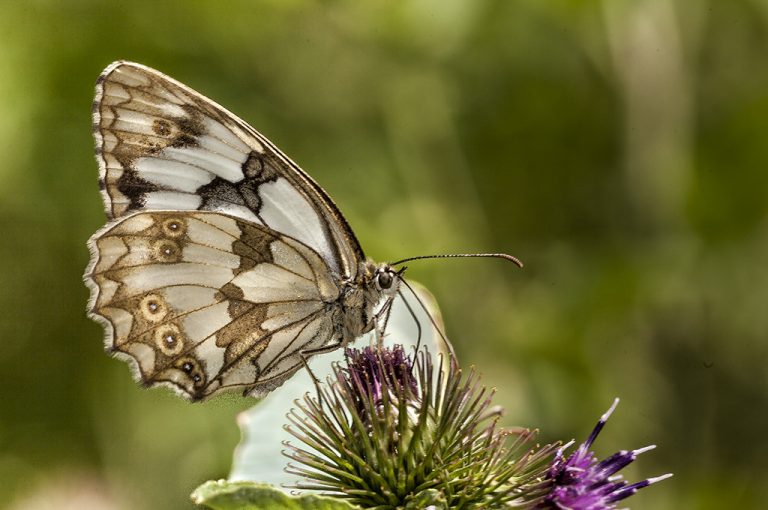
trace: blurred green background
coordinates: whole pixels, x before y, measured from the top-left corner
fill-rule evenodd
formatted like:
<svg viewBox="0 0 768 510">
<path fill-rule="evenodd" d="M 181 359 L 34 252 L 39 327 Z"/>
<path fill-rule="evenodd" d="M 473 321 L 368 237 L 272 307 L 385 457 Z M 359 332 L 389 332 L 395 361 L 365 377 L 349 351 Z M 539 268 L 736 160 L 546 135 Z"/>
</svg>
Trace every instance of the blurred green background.
<svg viewBox="0 0 768 510">
<path fill-rule="evenodd" d="M 161 390 L 145 391 L 132 382 L 126 365 L 102 353 L 101 328 L 84 317 L 87 292 L 80 279 L 88 258 L 85 241 L 104 221 L 91 139 L 90 108 L 96 76 L 114 59 L 129 59 L 153 66 L 210 96 L 253 124 L 314 176 L 338 202 L 370 256 L 378 260 L 457 251 L 509 251 L 527 262 L 524 271 L 494 260 L 413 262 L 408 274 L 435 292 L 463 364 L 477 364 L 507 410 L 506 423 L 541 427 L 543 441 L 584 437 L 616 395 L 623 401 L 595 447 L 602 456 L 622 448 L 659 444 L 627 471 L 631 480 L 673 471 L 676 477 L 635 496 L 628 506 L 651 509 L 764 509 L 768 490 L 768 20 L 768 2 L 753 0 L 507 0 L 134 2 L 58 1 L 0 2 L 0 442 L 0 505 L 12 508 L 189 509 L 188 493 L 205 479 L 225 477 L 238 434 L 234 416 L 254 403 L 236 396 L 193 406 Z"/>
</svg>

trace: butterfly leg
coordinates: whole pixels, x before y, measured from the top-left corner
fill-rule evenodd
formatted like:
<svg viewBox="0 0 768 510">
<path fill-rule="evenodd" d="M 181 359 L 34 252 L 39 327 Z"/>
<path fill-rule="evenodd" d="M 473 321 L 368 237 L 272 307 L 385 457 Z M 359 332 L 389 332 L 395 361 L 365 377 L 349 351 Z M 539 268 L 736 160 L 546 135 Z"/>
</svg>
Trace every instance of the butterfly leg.
<svg viewBox="0 0 768 510">
<path fill-rule="evenodd" d="M 390 296 L 378 312 L 373 316 L 376 346 L 380 350 L 383 346 L 383 342 L 386 329 L 389 319 L 391 315 L 394 298 Z"/>
<path fill-rule="evenodd" d="M 311 369 L 308 363 L 309 356 L 303 352 L 299 352 L 299 355 L 304 366 L 304 367 L 310 376 L 315 387 L 318 400 L 320 406 L 322 407 L 323 401 L 322 393 L 320 385 L 320 382 L 318 378 Z"/>
<path fill-rule="evenodd" d="M 308 362 L 310 357 L 317 354 L 332 352 L 345 345 L 345 342 L 341 341 L 328 345 L 312 349 L 303 350 L 298 353 L 302 361 L 302 363 L 309 374 L 315 387 L 318 398 L 318 404 L 322 407 L 324 401 L 322 395 L 319 378 L 314 373 L 311 369 Z"/>
</svg>

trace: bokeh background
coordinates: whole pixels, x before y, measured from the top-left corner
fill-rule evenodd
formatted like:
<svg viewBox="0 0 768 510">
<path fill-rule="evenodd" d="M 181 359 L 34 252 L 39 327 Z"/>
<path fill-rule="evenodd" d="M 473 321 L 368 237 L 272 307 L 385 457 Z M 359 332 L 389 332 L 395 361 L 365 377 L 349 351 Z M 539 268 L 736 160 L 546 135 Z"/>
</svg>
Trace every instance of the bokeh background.
<svg viewBox="0 0 768 510">
<path fill-rule="evenodd" d="M 659 444 L 627 471 L 631 480 L 673 471 L 676 477 L 634 496 L 629 507 L 655 509 L 765 509 L 768 480 L 768 2 L 755 0 L 511 0 L 120 2 L 30 0 L 0 4 L 0 508 L 189 509 L 188 492 L 206 479 L 226 477 L 238 435 L 234 416 L 254 403 L 236 396 L 191 406 L 162 390 L 146 391 L 133 384 L 126 366 L 102 353 L 101 328 L 84 317 L 87 292 L 80 278 L 88 258 L 85 241 L 103 222 L 89 120 L 95 77 L 114 59 L 130 59 L 158 68 L 219 101 L 267 135 L 329 191 L 352 224 L 368 254 L 378 260 L 456 251 L 508 251 L 527 262 L 524 271 L 497 260 L 413 262 L 407 274 L 435 292 L 462 363 L 477 365 L 507 411 L 506 424 L 540 427 L 543 441 L 584 437 L 616 395 L 623 401 L 595 447 L 603 456 L 622 448 Z"/>
</svg>

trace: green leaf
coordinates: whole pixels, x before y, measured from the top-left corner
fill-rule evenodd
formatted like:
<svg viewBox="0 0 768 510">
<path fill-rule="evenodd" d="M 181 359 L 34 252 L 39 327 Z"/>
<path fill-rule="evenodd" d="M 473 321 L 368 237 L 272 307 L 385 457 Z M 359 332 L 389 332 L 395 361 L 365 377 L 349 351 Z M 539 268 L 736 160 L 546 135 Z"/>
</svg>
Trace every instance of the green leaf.
<svg viewBox="0 0 768 510">
<path fill-rule="evenodd" d="M 338 499 L 313 495 L 290 496 L 273 486 L 251 482 L 230 482 L 222 480 L 219 481 L 208 481 L 196 489 L 191 495 L 192 501 L 198 505 L 203 505 L 213 510 L 352 510 L 360 508 Z"/>
<path fill-rule="evenodd" d="M 444 510 L 448 508 L 446 500 L 444 496 L 440 491 L 433 489 L 428 489 L 421 492 L 407 503 L 404 510 L 421 510 L 425 509 L 436 510 Z"/>
</svg>

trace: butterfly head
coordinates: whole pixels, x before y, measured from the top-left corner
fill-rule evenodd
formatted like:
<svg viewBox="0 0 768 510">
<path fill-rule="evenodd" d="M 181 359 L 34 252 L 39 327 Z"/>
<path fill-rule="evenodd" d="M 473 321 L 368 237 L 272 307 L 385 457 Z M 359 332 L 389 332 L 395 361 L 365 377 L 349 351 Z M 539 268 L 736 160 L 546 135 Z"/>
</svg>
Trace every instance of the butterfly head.
<svg viewBox="0 0 768 510">
<path fill-rule="evenodd" d="M 401 277 L 403 270 L 399 270 L 388 263 L 379 263 L 369 260 L 362 263 L 362 287 L 366 289 L 368 295 L 367 300 L 376 303 L 381 297 L 388 298 L 394 296 L 399 290 L 401 281 Z"/>
<path fill-rule="evenodd" d="M 383 295 L 388 297 L 397 293 L 400 283 L 403 270 L 398 271 L 388 264 L 384 263 L 379 265 L 376 269 L 373 278 L 377 290 Z"/>
</svg>

